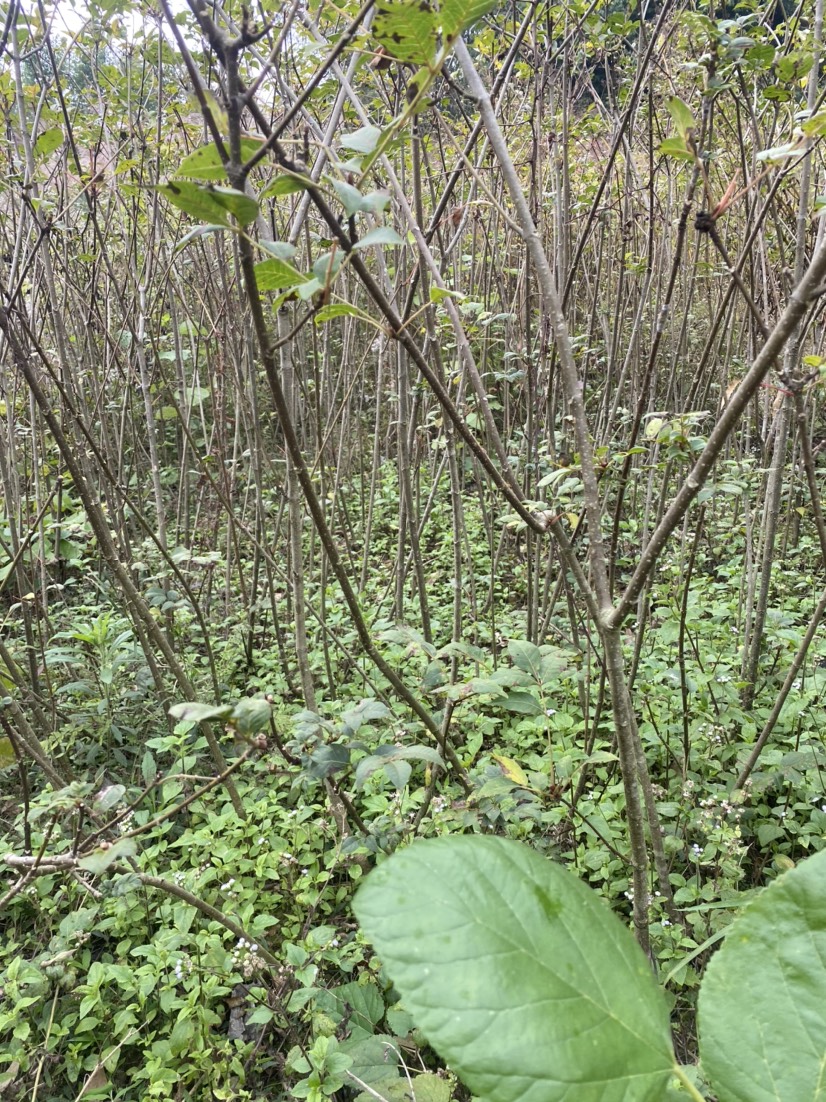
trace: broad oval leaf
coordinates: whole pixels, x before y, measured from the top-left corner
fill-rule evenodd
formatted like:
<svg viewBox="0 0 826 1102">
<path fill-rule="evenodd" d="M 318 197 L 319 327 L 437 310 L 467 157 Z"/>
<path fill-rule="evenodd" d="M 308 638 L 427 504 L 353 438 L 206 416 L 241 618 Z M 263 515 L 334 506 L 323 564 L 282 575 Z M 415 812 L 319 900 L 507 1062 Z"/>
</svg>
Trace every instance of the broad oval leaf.
<svg viewBox="0 0 826 1102">
<path fill-rule="evenodd" d="M 285 261 L 273 258 L 262 261 L 255 265 L 256 280 L 259 291 L 279 290 L 295 286 L 306 281 L 307 277 Z"/>
<path fill-rule="evenodd" d="M 499 702 L 500 706 L 509 711 L 524 715 L 540 715 L 543 710 L 541 704 L 528 690 L 515 689 L 506 693 L 505 698 Z"/>
<path fill-rule="evenodd" d="M 53 127 L 42 132 L 37 139 L 34 150 L 36 158 L 45 158 L 51 155 L 55 150 L 61 146 L 64 140 L 64 133 L 61 127 Z"/>
<path fill-rule="evenodd" d="M 478 836 L 431 839 L 401 850 L 372 872 L 357 894 L 353 909 L 410 1012 L 433 1046 L 478 1097 L 495 1102 L 659 1102 L 674 1065 L 666 1004 L 644 955 L 620 920 L 573 874 L 513 840 Z"/>
<path fill-rule="evenodd" d="M 669 96 L 666 100 L 666 106 L 674 121 L 681 139 L 685 145 L 688 132 L 695 127 L 695 121 L 691 110 L 685 102 L 678 96 Z"/>
<path fill-rule="evenodd" d="M 348 303 L 333 303 L 319 309 L 315 316 L 315 324 L 319 325 L 339 317 L 346 316 L 350 316 L 357 317 L 372 323 L 372 319 L 361 311 L 356 307 Z"/>
<path fill-rule="evenodd" d="M 295 292 L 301 301 L 308 301 L 318 292 L 323 289 L 324 283 L 317 278 L 310 278 L 295 287 Z"/>
<path fill-rule="evenodd" d="M 272 714 L 272 705 L 264 696 L 240 699 L 233 707 L 230 720 L 241 735 L 246 736 L 251 736 L 269 727 Z"/>
<path fill-rule="evenodd" d="M 226 165 L 222 162 L 220 153 L 214 144 L 210 143 L 194 150 L 183 159 L 175 173 L 176 176 L 205 180 L 222 180 L 227 178 Z M 242 160 L 246 162 L 259 150 L 264 143 L 263 139 L 259 138 L 246 137 L 241 139 L 241 150 Z"/>
<path fill-rule="evenodd" d="M 191 181 L 179 179 L 157 186 L 157 190 L 166 197 L 171 204 L 192 217 L 206 223 L 227 226 L 228 222 L 225 209 L 212 196 L 210 190 Z"/>
<path fill-rule="evenodd" d="M 684 139 L 680 137 L 672 137 L 662 141 L 658 147 L 658 151 L 661 155 L 673 157 L 677 159 L 694 162 L 695 158 L 694 152 L 688 148 Z"/>
<path fill-rule="evenodd" d="M 79 859 L 77 863 L 79 868 L 97 875 L 103 872 L 115 862 L 136 855 L 137 847 L 134 838 L 120 838 L 109 846 L 96 849 L 91 853 Z"/>
<path fill-rule="evenodd" d="M 384 226 L 380 226 L 370 231 L 366 234 L 354 245 L 354 249 L 365 249 L 373 246 L 382 245 L 391 245 L 396 246 L 405 244 L 404 239 L 394 230 L 390 227 Z"/>
<path fill-rule="evenodd" d="M 99 791 L 94 798 L 93 805 L 95 812 L 104 813 L 109 811 L 120 803 L 126 791 L 125 786 L 121 784 L 107 785 Z"/>
<path fill-rule="evenodd" d="M 275 197 L 280 197 L 306 190 L 312 184 L 311 180 L 292 174 L 284 174 L 278 176 L 261 192 L 260 199 Z"/>
<path fill-rule="evenodd" d="M 210 187 L 209 192 L 223 208 L 230 212 L 238 221 L 242 225 L 246 225 L 254 221 L 258 214 L 259 209 L 257 201 L 244 193 L 233 188 L 215 187 Z"/>
<path fill-rule="evenodd" d="M 322 746 L 309 756 L 306 767 L 307 775 L 316 779 L 324 779 L 347 768 L 350 763 L 350 751 L 348 747 L 337 744 Z"/>
<path fill-rule="evenodd" d="M 213 705 L 202 702 L 192 701 L 186 701 L 169 707 L 169 715 L 175 719 L 197 723 L 207 720 L 225 720 L 232 714 L 232 705 Z"/>
<path fill-rule="evenodd" d="M 398 0 L 398 2 L 384 2 L 377 7 L 371 32 L 390 57 L 413 64 L 425 65 L 432 61 L 436 51 L 437 35 L 440 22 L 436 13 L 425 0 Z"/>
<path fill-rule="evenodd" d="M 382 137 L 382 131 L 375 126 L 367 125 L 352 133 L 341 137 L 338 142 L 342 147 L 366 154 L 372 153 L 377 147 Z"/>
<path fill-rule="evenodd" d="M 341 250 L 333 252 L 328 252 L 318 257 L 314 262 L 312 268 L 313 275 L 319 280 L 325 283 L 337 274 L 341 266 L 344 256 Z"/>
<path fill-rule="evenodd" d="M 374 698 L 364 698 L 356 705 L 344 712 L 341 717 L 341 732 L 347 736 L 355 735 L 363 724 L 386 718 L 390 714 L 386 704 Z"/>
<path fill-rule="evenodd" d="M 524 640 L 511 640 L 508 645 L 508 653 L 517 668 L 530 676 L 538 684 L 544 686 L 557 679 L 569 666 L 569 656 L 559 648 L 546 644 L 541 647 Z"/>
<path fill-rule="evenodd" d="M 359 190 L 351 184 L 345 181 L 332 180 L 332 185 L 338 196 L 344 208 L 346 216 L 350 217 L 363 209 L 364 198 Z"/>
<path fill-rule="evenodd" d="M 526 788 L 530 788 L 530 781 L 521 766 L 513 759 L 503 755 L 496 754 L 492 754 L 493 759 L 498 763 L 505 777 L 517 785 Z"/>
<path fill-rule="evenodd" d="M 258 242 L 263 251 L 276 258 L 288 262 L 295 258 L 297 251 L 296 246 L 286 242 L 274 240 Z"/>
<path fill-rule="evenodd" d="M 228 227 L 224 224 L 204 224 L 193 228 L 182 238 L 177 243 L 175 247 L 175 253 L 179 253 L 185 249 L 191 241 L 198 237 L 218 232 L 224 232 Z"/>
<path fill-rule="evenodd" d="M 195 219 L 212 224 L 229 225 L 227 215 L 231 214 L 244 226 L 256 218 L 258 211 L 258 203 L 242 192 L 234 189 L 209 185 L 201 185 L 186 179 L 176 179 L 157 186 L 157 190 L 167 198 L 169 202 Z"/>
<path fill-rule="evenodd" d="M 406 763 L 413 760 L 423 760 L 444 768 L 444 763 L 439 753 L 433 747 L 421 746 L 406 747 L 392 744 L 378 747 L 373 754 L 360 761 L 355 773 L 356 787 L 362 787 L 367 778 L 380 769 L 384 770 L 395 784 L 398 774 L 391 773 L 388 768 L 391 763 Z M 411 767 L 407 766 L 403 782 L 396 787 L 404 787 L 411 773 Z"/>
<path fill-rule="evenodd" d="M 821 851 L 785 873 L 765 889 L 731 925 L 724 943 L 709 964 L 699 998 L 699 1028 L 702 1068 L 720 1097 L 729 1102 L 809 1102 L 826 1099 L 826 851 Z"/>
<path fill-rule="evenodd" d="M 443 0 L 439 8 L 443 34 L 447 39 L 454 39 L 458 33 L 471 25 L 496 6 L 495 0 Z"/>
</svg>

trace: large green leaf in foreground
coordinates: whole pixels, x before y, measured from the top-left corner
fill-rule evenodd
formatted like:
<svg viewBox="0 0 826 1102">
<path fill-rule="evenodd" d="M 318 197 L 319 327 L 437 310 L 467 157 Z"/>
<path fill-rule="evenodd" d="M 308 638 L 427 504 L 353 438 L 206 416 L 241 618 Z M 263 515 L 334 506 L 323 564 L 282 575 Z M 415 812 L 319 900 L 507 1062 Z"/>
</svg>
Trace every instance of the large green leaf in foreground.
<svg viewBox="0 0 826 1102">
<path fill-rule="evenodd" d="M 475 1094 L 489 1102 L 653 1102 L 662 1098 L 674 1062 L 665 1002 L 645 958 L 627 929 L 576 876 L 513 840 L 469 835 L 418 842 L 391 857 L 371 874 L 356 895 L 355 912 L 415 1020 L 433 1046 Z"/>
<path fill-rule="evenodd" d="M 724 1102 L 823 1102 L 826 1098 L 826 851 L 821 851 L 778 879 L 756 898 L 733 924 L 720 951 L 710 960 L 699 1001 L 700 1052 L 703 1069 Z"/>
</svg>

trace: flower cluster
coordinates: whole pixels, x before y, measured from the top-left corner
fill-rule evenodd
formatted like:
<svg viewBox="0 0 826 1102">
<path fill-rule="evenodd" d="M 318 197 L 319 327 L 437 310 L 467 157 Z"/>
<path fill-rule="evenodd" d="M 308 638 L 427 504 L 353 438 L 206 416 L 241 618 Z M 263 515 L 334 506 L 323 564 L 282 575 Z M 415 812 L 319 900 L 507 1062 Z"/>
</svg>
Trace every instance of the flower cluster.
<svg viewBox="0 0 826 1102">
<path fill-rule="evenodd" d="M 234 970 L 239 970 L 245 979 L 249 979 L 266 966 L 266 962 L 263 957 L 259 955 L 259 946 L 242 937 L 240 937 L 232 953 L 232 966 Z"/>
<path fill-rule="evenodd" d="M 193 963 L 191 958 L 188 954 L 184 954 L 183 956 L 177 959 L 174 968 L 174 974 L 177 982 L 182 983 L 186 975 L 191 975 L 193 971 Z"/>
</svg>

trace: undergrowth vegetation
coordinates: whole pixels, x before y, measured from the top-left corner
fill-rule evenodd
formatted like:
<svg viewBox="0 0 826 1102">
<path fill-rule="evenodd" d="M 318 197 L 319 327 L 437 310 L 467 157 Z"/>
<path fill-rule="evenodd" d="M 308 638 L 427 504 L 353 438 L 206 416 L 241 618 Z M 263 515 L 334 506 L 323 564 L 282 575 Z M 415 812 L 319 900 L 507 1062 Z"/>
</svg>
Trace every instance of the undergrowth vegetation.
<svg viewBox="0 0 826 1102">
<path fill-rule="evenodd" d="M 257 646 L 243 676 L 238 668 L 243 623 L 228 623 L 216 657 L 223 701 L 255 703 L 244 721 L 219 704 L 212 710 L 242 747 L 262 732 L 267 740 L 236 780 L 247 818 L 240 821 L 220 785 L 189 799 L 211 780 L 203 773 L 206 742 L 185 707 L 170 731 L 128 622 L 102 592 L 96 605 L 71 601 L 86 592 L 71 585 L 51 608 L 52 635 L 43 652 L 58 721 L 48 751 L 88 778 L 56 791 L 47 787 L 15 810 L 11 793 L 5 797 L 3 850 L 69 853 L 79 832 L 111 824 L 118 839 L 88 868 L 104 872 L 113 854 L 132 867 L 91 887 L 58 867 L 33 878 L 5 907 L 2 965 L 5 1003 L 0 1022 L 14 1078 L 32 1068 L 75 1091 L 89 1072 L 92 1052 L 131 1097 L 251 1097 L 285 1089 L 305 1098 L 314 1071 L 327 1094 L 359 1079 L 393 1101 L 407 1090 L 405 1067 L 413 1071 L 417 1097 L 448 1099 L 452 1080 L 437 1077 L 423 1041 L 354 924 L 350 908 L 353 891 L 377 860 L 413 838 L 482 832 L 518 839 L 576 871 L 623 915 L 631 915 L 622 794 L 610 716 L 581 700 L 599 694 L 599 669 L 588 670 L 561 625 L 552 622 L 544 644 L 525 641 L 524 594 L 514 582 L 496 620 L 467 625 L 467 642 L 455 645 L 435 618 L 433 643 L 424 640 L 413 600 L 401 620 L 373 622 L 382 653 L 437 711 L 453 708 L 452 740 L 467 780 L 433 779 L 443 759 L 421 726 L 390 702 L 372 670 L 354 665 L 310 712 L 290 693 L 275 647 Z M 741 575 L 742 551 L 726 531 L 722 512 L 718 531 L 708 523 L 706 541 L 683 605 L 685 566 L 666 557 L 651 589 L 652 612 L 636 663 L 635 694 L 664 836 L 676 916 L 658 890 L 650 898 L 652 955 L 673 996 L 677 1039 L 687 1062 L 693 1053 L 695 991 L 709 950 L 751 893 L 822 846 L 826 828 L 822 729 L 826 675 L 814 653 L 801 673 L 760 762 L 742 789 L 732 791 L 733 779 L 772 709 L 780 677 L 802 636 L 809 548 L 799 547 L 798 569 L 781 577 L 771 595 L 761 685 L 749 710 L 741 706 L 741 610 L 723 578 Z M 209 690 L 187 601 L 171 595 L 171 621 L 205 696 Z M 433 588 L 450 572 L 450 546 L 434 538 L 428 562 Z M 186 895 L 160 894 L 138 871 L 192 894 L 222 917 L 194 908 Z M 373 573 L 364 600 L 381 607 L 384 574 Z M 334 589 L 327 593 L 327 624 L 347 617 Z M 201 566 L 181 556 L 181 568 L 195 585 Z M 385 502 L 395 501 L 394 473 L 386 471 Z M 318 639 L 310 655 L 322 676 L 324 660 Z M 482 576 L 490 565 L 481 553 L 475 566 Z M 681 632 L 689 641 L 680 660 Z"/>
</svg>

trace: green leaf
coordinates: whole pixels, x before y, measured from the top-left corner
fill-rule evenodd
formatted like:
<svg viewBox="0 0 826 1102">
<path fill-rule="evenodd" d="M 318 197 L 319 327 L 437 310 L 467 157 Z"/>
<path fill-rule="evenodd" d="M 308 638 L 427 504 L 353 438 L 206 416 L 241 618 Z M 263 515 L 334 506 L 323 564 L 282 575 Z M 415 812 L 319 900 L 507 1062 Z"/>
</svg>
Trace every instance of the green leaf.
<svg viewBox="0 0 826 1102">
<path fill-rule="evenodd" d="M 275 1017 L 275 1011 L 264 1005 L 259 1005 L 250 1013 L 246 1017 L 246 1025 L 248 1026 L 257 1024 L 262 1025 L 268 1025 Z"/>
<path fill-rule="evenodd" d="M 342 733 L 348 736 L 355 734 L 363 724 L 388 717 L 390 713 L 386 705 L 375 698 L 365 698 L 356 705 L 343 713 L 341 717 L 341 727 Z"/>
<path fill-rule="evenodd" d="M 126 791 L 125 786 L 121 784 L 107 785 L 94 796 L 93 805 L 94 810 L 100 813 L 105 813 L 111 810 L 120 803 Z"/>
<path fill-rule="evenodd" d="M 412 760 L 423 760 L 441 767 L 445 767 L 442 758 L 434 748 L 425 746 L 404 747 L 393 744 L 378 747 L 375 752 L 359 762 L 355 775 L 356 787 L 362 787 L 367 778 L 379 769 L 384 769 L 393 784 L 400 789 L 406 784 L 411 772 L 410 767 L 400 770 L 391 768 L 391 766 Z"/>
<path fill-rule="evenodd" d="M 371 230 L 354 245 L 355 249 L 365 249 L 373 246 L 384 245 L 392 245 L 396 246 L 405 244 L 404 240 L 396 231 L 391 228 L 386 226 L 381 226 Z"/>
<path fill-rule="evenodd" d="M 113 863 L 124 858 L 134 856 L 137 851 L 137 847 L 134 838 L 121 838 L 106 848 L 100 848 L 95 850 L 89 855 L 78 860 L 78 867 L 94 874 L 99 874 L 103 872 Z"/>
<path fill-rule="evenodd" d="M 826 109 L 822 108 L 800 124 L 805 134 L 811 138 L 820 137 L 826 134 Z"/>
<path fill-rule="evenodd" d="M 346 216 L 351 217 L 359 212 L 380 213 L 386 209 L 390 201 L 388 193 L 384 191 L 374 191 L 363 195 L 355 186 L 344 181 L 330 180 L 332 185 L 344 207 Z"/>
<path fill-rule="evenodd" d="M 322 746 L 311 754 L 306 769 L 308 775 L 316 779 L 324 779 L 347 768 L 350 762 L 350 748 L 337 744 L 329 746 Z"/>
<path fill-rule="evenodd" d="M 193 701 L 173 705 L 169 710 L 169 715 L 176 719 L 196 723 L 206 720 L 217 719 L 226 720 L 232 712 L 232 707 L 228 705 L 213 705 Z"/>
<path fill-rule="evenodd" d="M 445 685 L 446 681 L 446 675 L 444 667 L 441 662 L 431 659 L 422 678 L 421 685 L 422 691 L 426 693 L 430 693 Z"/>
<path fill-rule="evenodd" d="M 385 1018 L 387 1025 L 397 1037 L 403 1038 L 409 1035 L 413 1028 L 414 1024 L 412 1017 L 400 1004 L 396 1004 L 387 1009 Z"/>
<path fill-rule="evenodd" d="M 307 301 L 324 287 L 323 282 L 317 278 L 309 278 L 304 282 L 296 286 L 295 290 L 299 297 L 303 301 Z"/>
<path fill-rule="evenodd" d="M 432 303 L 440 303 L 446 299 L 451 298 L 460 302 L 467 297 L 465 294 L 448 288 L 441 288 L 431 285 L 429 293 L 429 301 Z"/>
<path fill-rule="evenodd" d="M 227 113 L 224 107 L 210 90 L 204 89 L 203 96 L 207 106 L 219 130 L 225 135 L 229 129 L 229 122 Z M 197 97 L 194 95 L 190 97 L 190 102 L 193 109 L 200 109 L 200 104 Z"/>
<path fill-rule="evenodd" d="M 389 204 L 390 200 L 389 194 L 385 191 L 374 191 L 362 196 L 362 201 L 361 210 L 372 213 L 380 213 L 386 210 Z"/>
<path fill-rule="evenodd" d="M 752 46 L 746 50 L 745 57 L 748 62 L 756 68 L 767 69 L 770 67 L 774 59 L 776 51 L 774 46 L 768 43 L 761 43 Z"/>
<path fill-rule="evenodd" d="M 314 319 L 316 324 L 320 324 L 342 316 L 349 316 L 358 317 L 364 320 L 373 321 L 356 307 L 347 303 L 334 303 L 321 308 L 316 314 Z"/>
<path fill-rule="evenodd" d="M 416 65 L 426 65 L 432 62 L 436 53 L 439 19 L 426 0 L 401 0 L 397 3 L 383 3 L 377 9 L 372 28 L 373 35 L 390 57 Z"/>
<path fill-rule="evenodd" d="M 179 180 L 156 186 L 158 191 L 174 206 L 190 216 L 207 223 L 225 226 L 229 225 L 226 211 L 214 198 L 209 190 L 189 181 Z"/>
<path fill-rule="evenodd" d="M 196 149 L 184 158 L 175 172 L 175 177 L 185 177 L 203 180 L 222 180 L 227 178 L 226 168 L 215 145 L 211 143 Z M 242 138 L 241 143 L 241 153 L 243 162 L 249 160 L 261 147 L 264 143 L 263 139 L 255 138 Z"/>
<path fill-rule="evenodd" d="M 307 277 L 291 265 L 280 259 L 273 258 L 262 261 L 255 265 L 256 282 L 260 291 L 278 290 L 295 286 L 306 281 Z"/>
<path fill-rule="evenodd" d="M 142 778 L 145 786 L 148 787 L 153 784 L 157 778 L 157 763 L 151 751 L 148 748 L 144 753 L 142 758 L 141 767 Z"/>
<path fill-rule="evenodd" d="M 333 989 L 332 993 L 337 1004 L 338 1013 L 342 1017 L 349 1017 L 351 1025 L 357 1026 L 372 1034 L 374 1028 L 384 1015 L 385 1010 L 384 1001 L 378 988 L 374 982 L 362 983 L 353 981 Z"/>
<path fill-rule="evenodd" d="M 344 148 L 369 155 L 377 148 L 382 136 L 382 132 L 378 127 L 367 125 L 352 133 L 341 137 L 338 142 Z"/>
<path fill-rule="evenodd" d="M 662 155 L 693 162 L 695 158 L 693 153 L 687 146 L 683 137 L 672 137 L 661 142 L 658 148 L 658 152 Z"/>
<path fill-rule="evenodd" d="M 235 189 L 219 187 L 211 187 L 210 192 L 219 204 L 236 218 L 241 225 L 246 225 L 254 221 L 258 214 L 258 203 L 253 198 Z"/>
<path fill-rule="evenodd" d="M 413 1091 L 416 1102 L 450 1102 L 453 1093 L 449 1081 L 433 1073 L 426 1073 L 415 1076 L 412 1081 Z"/>
<path fill-rule="evenodd" d="M 334 180 L 332 185 L 344 207 L 345 213 L 349 218 L 363 209 L 364 198 L 359 190 L 354 186 L 344 181 Z"/>
<path fill-rule="evenodd" d="M 45 159 L 58 149 L 64 141 L 64 131 L 59 127 L 53 127 L 44 131 L 39 135 L 35 144 L 35 156 L 39 159 Z"/>
<path fill-rule="evenodd" d="M 463 30 L 470 26 L 496 6 L 496 0 L 444 0 L 440 7 L 440 13 L 443 35 L 448 39 L 453 39 Z"/>
<path fill-rule="evenodd" d="M 516 689 L 508 692 L 503 700 L 499 702 L 500 706 L 509 711 L 524 715 L 538 715 L 543 711 L 539 702 L 529 691 Z"/>
<path fill-rule="evenodd" d="M 475 695 L 485 695 L 492 694 L 498 697 L 504 696 L 506 691 L 504 687 L 501 683 L 490 678 L 473 678 L 469 682 L 455 687 L 456 691 L 448 694 L 454 696 L 460 699 Z"/>
<path fill-rule="evenodd" d="M 450 1102 L 453 1093 L 450 1081 L 434 1073 L 425 1073 L 412 1076 L 409 1080 L 407 1076 L 391 1079 L 382 1079 L 373 1088 L 385 1102 L 411 1102 L 411 1097 L 417 1102 Z M 356 1102 L 376 1102 L 375 1095 L 364 1091 L 356 1097 Z"/>
<path fill-rule="evenodd" d="M 264 188 L 260 195 L 260 199 L 275 197 L 280 197 L 306 190 L 311 181 L 296 175 L 285 174 L 278 176 L 268 185 Z"/>
<path fill-rule="evenodd" d="M 669 96 L 666 100 L 666 106 L 671 116 L 674 121 L 683 144 L 686 145 L 687 133 L 695 127 L 695 121 L 692 112 L 686 103 L 678 96 Z"/>
<path fill-rule="evenodd" d="M 758 161 L 771 162 L 787 159 L 800 155 L 802 151 L 801 144 L 797 141 L 793 141 L 783 145 L 774 147 L 758 152 L 756 158 Z"/>
<path fill-rule="evenodd" d="M 344 253 L 340 250 L 324 253 L 315 260 L 312 267 L 313 275 L 324 284 L 329 280 L 335 277 L 340 268 L 342 262 L 344 258 Z"/>
<path fill-rule="evenodd" d="M 246 736 L 251 736 L 269 727 L 272 711 L 272 704 L 263 697 L 255 697 L 239 700 L 233 708 L 230 719 L 240 734 Z"/>
<path fill-rule="evenodd" d="M 201 185 L 189 180 L 177 179 L 157 186 L 156 190 L 165 196 L 170 203 L 192 217 L 204 222 L 229 226 L 228 215 L 232 215 L 243 225 L 253 222 L 258 213 L 258 205 L 256 201 L 243 193 L 234 189 L 208 185 Z"/>
<path fill-rule="evenodd" d="M 284 261 L 291 261 L 295 256 L 297 252 L 297 247 L 291 243 L 274 240 L 260 242 L 260 247 L 270 255 Z"/>
<path fill-rule="evenodd" d="M 224 232 L 227 228 L 226 223 L 216 224 L 211 224 L 198 225 L 191 230 L 182 238 L 177 243 L 175 247 L 175 252 L 180 253 L 193 240 L 199 237 L 218 232 Z"/>
<path fill-rule="evenodd" d="M 666 1005 L 646 959 L 627 929 L 575 875 L 512 840 L 488 836 L 427 839 L 396 853 L 370 874 L 356 895 L 354 910 L 408 1009 L 437 1052 L 458 1071 L 468 1089 L 489 1102 L 659 1102 L 674 1064 Z"/>
<path fill-rule="evenodd" d="M 702 1067 L 716 1093 L 727 1102 L 809 1102 L 826 1098 L 826 849 L 810 857 L 769 885 L 730 926 L 724 943 L 709 964 L 699 998 L 699 1030 Z"/>
<path fill-rule="evenodd" d="M 0 740 L 0 769 L 3 769 L 15 763 L 16 759 L 12 743 L 10 739 L 4 736 Z"/>
<path fill-rule="evenodd" d="M 345 1041 L 340 1046 L 353 1060 L 349 1071 L 363 1083 L 375 1088 L 384 1087 L 388 1080 L 398 1078 L 398 1057 L 394 1051 L 395 1043 L 394 1038 L 384 1035 L 376 1035 L 365 1038 L 361 1034 L 357 1039 Z"/>
<path fill-rule="evenodd" d="M 531 642 L 523 640 L 511 640 L 508 645 L 508 653 L 517 668 L 528 674 L 536 680 L 539 680 L 541 664 L 541 655 L 540 648 Z"/>
</svg>

